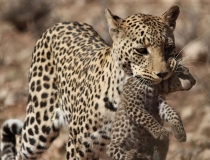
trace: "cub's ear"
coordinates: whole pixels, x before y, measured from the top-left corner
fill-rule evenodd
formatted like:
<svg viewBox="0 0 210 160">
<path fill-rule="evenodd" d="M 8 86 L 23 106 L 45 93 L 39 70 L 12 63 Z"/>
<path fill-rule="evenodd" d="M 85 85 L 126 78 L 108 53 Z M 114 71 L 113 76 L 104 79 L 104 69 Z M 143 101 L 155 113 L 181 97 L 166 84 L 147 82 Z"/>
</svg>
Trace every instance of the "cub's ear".
<svg viewBox="0 0 210 160">
<path fill-rule="evenodd" d="M 166 22 L 166 23 L 170 28 L 172 31 L 175 29 L 176 23 L 176 19 L 177 19 L 180 12 L 179 7 L 177 6 L 173 6 L 171 7 L 161 16 L 164 22 Z"/>
<path fill-rule="evenodd" d="M 113 15 L 109 9 L 105 9 L 105 17 L 106 17 L 109 29 L 110 37 L 111 35 L 112 40 L 116 40 L 118 37 L 122 35 L 122 32 L 120 30 L 120 23 L 122 20 L 121 18 L 115 15 Z"/>
</svg>

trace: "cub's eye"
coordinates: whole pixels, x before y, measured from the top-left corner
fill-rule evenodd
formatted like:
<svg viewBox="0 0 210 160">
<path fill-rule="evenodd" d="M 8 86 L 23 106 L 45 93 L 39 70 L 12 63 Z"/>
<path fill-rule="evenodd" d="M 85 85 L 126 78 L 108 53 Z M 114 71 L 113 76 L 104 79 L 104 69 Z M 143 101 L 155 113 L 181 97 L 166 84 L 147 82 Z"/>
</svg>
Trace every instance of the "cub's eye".
<svg viewBox="0 0 210 160">
<path fill-rule="evenodd" d="M 134 48 L 134 51 L 140 54 L 145 55 L 149 54 L 146 48 Z"/>
<path fill-rule="evenodd" d="M 169 46 L 165 46 L 164 50 L 166 51 L 170 51 L 171 52 L 175 47 L 172 45 L 167 45 Z"/>
<path fill-rule="evenodd" d="M 174 45 L 167 45 L 166 47 L 165 45 L 164 51 L 166 55 L 171 56 L 171 55 L 173 52 L 175 48 Z"/>
</svg>

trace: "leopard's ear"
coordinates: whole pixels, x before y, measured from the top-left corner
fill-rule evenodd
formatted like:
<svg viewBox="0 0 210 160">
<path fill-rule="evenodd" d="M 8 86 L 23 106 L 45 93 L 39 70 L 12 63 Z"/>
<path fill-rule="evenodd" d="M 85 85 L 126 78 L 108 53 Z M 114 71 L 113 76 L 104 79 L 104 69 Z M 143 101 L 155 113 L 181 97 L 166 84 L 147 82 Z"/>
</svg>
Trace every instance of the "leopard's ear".
<svg viewBox="0 0 210 160">
<path fill-rule="evenodd" d="M 161 16 L 163 20 L 169 27 L 172 31 L 174 30 L 176 25 L 176 21 L 180 12 L 179 7 L 177 6 L 173 6 L 171 7 Z"/>
<path fill-rule="evenodd" d="M 106 17 L 109 29 L 110 37 L 111 35 L 112 40 L 114 40 L 118 38 L 122 35 L 122 33 L 120 29 L 120 23 L 122 20 L 121 18 L 115 15 L 113 15 L 109 9 L 105 9 L 105 17 Z"/>
</svg>

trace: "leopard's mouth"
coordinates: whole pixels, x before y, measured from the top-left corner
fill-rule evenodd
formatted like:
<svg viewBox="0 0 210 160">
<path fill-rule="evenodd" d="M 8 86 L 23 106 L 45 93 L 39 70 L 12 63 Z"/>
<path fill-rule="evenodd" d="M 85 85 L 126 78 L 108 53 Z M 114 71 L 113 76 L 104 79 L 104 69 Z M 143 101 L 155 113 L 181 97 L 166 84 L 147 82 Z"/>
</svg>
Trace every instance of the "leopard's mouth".
<svg viewBox="0 0 210 160">
<path fill-rule="evenodd" d="M 163 80 L 166 80 L 172 76 L 176 69 L 178 64 L 176 60 L 174 60 L 176 59 L 172 57 L 170 58 L 169 58 L 167 62 L 169 70 L 169 71 L 163 78 Z"/>
<path fill-rule="evenodd" d="M 156 85 L 160 83 L 164 80 L 166 80 L 172 76 L 176 69 L 177 65 L 177 63 L 175 59 L 174 58 L 170 58 L 167 63 L 168 63 L 168 69 L 167 71 L 169 72 L 161 73 L 161 76 L 160 74 L 156 74 L 153 70 L 150 70 L 146 68 L 140 68 L 140 69 L 133 67 L 134 68 L 133 72 L 133 76 L 139 79 L 143 83 L 151 85 Z"/>
<path fill-rule="evenodd" d="M 138 80 L 145 84 L 150 85 L 155 85 L 159 83 L 163 80 L 162 78 L 158 78 L 157 76 L 157 78 L 152 76 L 153 75 L 148 76 L 150 75 L 142 76 L 144 75 L 136 75 L 135 77 L 138 79 L 140 79 Z"/>
</svg>

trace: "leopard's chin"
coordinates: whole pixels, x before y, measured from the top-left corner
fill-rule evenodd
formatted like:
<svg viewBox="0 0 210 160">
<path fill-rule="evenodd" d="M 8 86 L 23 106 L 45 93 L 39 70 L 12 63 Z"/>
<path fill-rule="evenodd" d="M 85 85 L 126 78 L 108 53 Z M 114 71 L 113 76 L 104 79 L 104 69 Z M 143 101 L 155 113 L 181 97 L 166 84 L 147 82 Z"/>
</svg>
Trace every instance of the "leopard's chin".
<svg viewBox="0 0 210 160">
<path fill-rule="evenodd" d="M 151 76 L 150 78 L 146 77 L 145 78 L 142 74 L 141 76 L 139 75 L 134 76 L 139 79 L 139 81 L 143 82 L 144 84 L 151 85 L 155 85 L 160 83 L 160 82 L 164 79 L 160 78 L 155 77 L 155 78 Z"/>
</svg>

